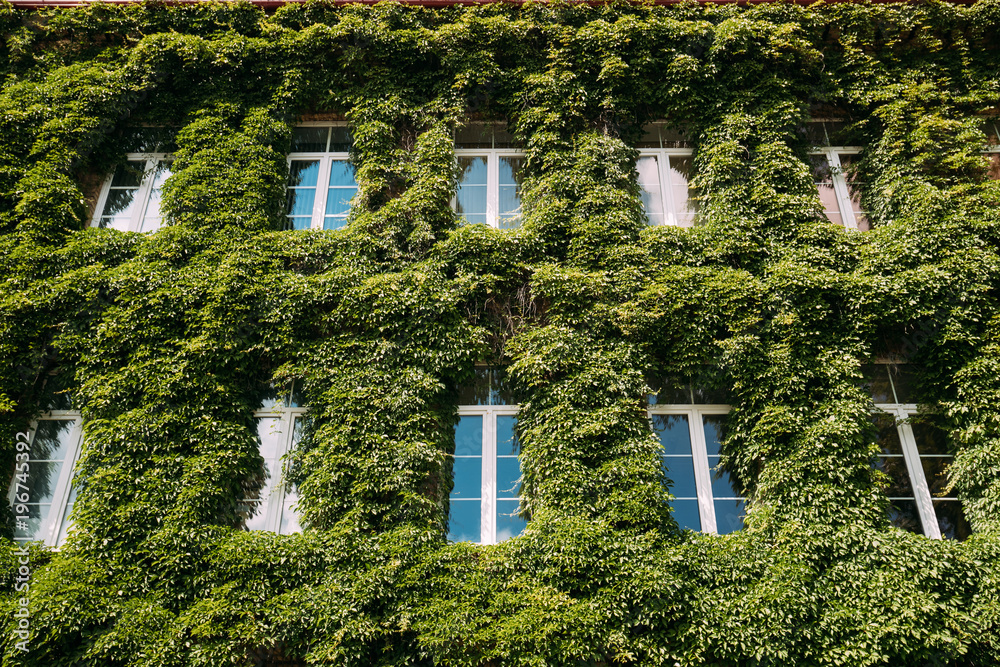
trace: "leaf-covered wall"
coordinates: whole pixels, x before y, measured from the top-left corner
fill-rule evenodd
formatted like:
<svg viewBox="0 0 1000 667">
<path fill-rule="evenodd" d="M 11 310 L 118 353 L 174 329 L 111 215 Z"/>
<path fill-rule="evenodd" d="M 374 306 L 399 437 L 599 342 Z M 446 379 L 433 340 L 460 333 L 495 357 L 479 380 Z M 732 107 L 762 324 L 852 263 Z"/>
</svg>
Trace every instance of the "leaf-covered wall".
<svg viewBox="0 0 1000 667">
<path fill-rule="evenodd" d="M 271 14 L 246 3 L 96 5 L 35 13 L 0 3 L 0 459 L 7 474 L 14 470 L 16 436 L 59 395 L 70 395 L 82 412 L 87 440 L 77 470 L 76 530 L 58 553 L 32 548 L 29 651 L 17 648 L 17 562 L 9 509 L 3 509 L 4 665 L 173 666 L 295 663 L 342 665 L 994 665 L 1000 660 L 1000 188 L 988 179 L 980 124 L 1000 103 L 1000 2 L 989 0 L 962 7 L 938 3 L 721 6 L 503 4 L 434 8 L 291 3 Z M 919 397 L 948 429 L 957 455 L 950 477 L 975 533 L 965 542 L 929 539 L 891 527 L 861 364 L 900 353 L 919 370 Z M 520 435 L 526 534 L 493 547 L 447 543 L 446 531 L 456 392 L 478 361 L 507 367 L 521 394 Z M 720 536 L 681 531 L 670 515 L 657 441 L 644 411 L 648 377 L 696 377 L 708 368 L 734 397 L 723 462 L 749 497 L 746 530 Z M 317 112 L 347 118 L 360 190 L 346 231 L 283 232 L 286 155 L 296 119 Z M 261 484 L 253 414 L 270 382 L 303 385 L 313 420 L 294 462 L 306 532 L 289 536 L 240 530 L 236 502 Z M 527 153 L 523 226 L 511 231 L 461 223 L 450 207 L 456 184 L 452 132 L 472 119 L 503 120 Z M 178 128 L 174 173 L 163 192 L 167 227 L 147 236 L 88 227 L 87 188 L 124 159 L 128 129 L 143 125 Z M 634 168 L 640 127 L 661 118 L 692 136 L 700 225 L 690 229 L 646 226 Z M 803 123 L 819 111 L 848 119 L 865 146 L 859 173 L 872 231 L 855 233 L 825 221 L 807 160 Z"/>
</svg>

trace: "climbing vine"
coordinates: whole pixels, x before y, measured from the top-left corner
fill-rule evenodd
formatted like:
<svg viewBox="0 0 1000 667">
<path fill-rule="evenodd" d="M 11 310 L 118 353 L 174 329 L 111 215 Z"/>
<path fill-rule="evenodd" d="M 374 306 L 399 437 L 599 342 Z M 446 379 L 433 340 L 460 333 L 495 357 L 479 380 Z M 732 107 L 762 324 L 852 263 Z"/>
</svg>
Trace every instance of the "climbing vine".
<svg viewBox="0 0 1000 667">
<path fill-rule="evenodd" d="M 33 545 L 27 558 L 12 540 L 13 516 L 5 504 L 0 521 L 4 665 L 160 666 L 165 665 L 992 665 L 1000 658 L 1000 184 L 989 179 L 981 125 L 1000 105 L 1000 2 L 699 5 L 504 3 L 433 8 L 306 1 L 269 12 L 245 2 L 105 5 L 32 11 L 0 5 L 0 465 L 13 472 L 18 434 L 47 409 L 70 402 L 82 414 L 85 442 L 75 477 L 74 529 L 58 552 Z M 861 365 L 889 357 L 918 369 L 918 400 L 947 431 L 955 459 L 949 475 L 974 532 L 965 542 L 931 540 L 892 527 Z M 492 547 L 446 540 L 457 393 L 478 362 L 506 368 L 520 399 L 521 512 L 530 519 L 525 534 Z M 679 530 L 644 401 L 665 383 L 699 380 L 727 390 L 732 406 L 721 462 L 748 500 L 745 530 L 721 536 Z M 343 231 L 282 231 L 292 127 L 316 115 L 348 122 L 359 189 Z M 471 121 L 502 121 L 526 153 L 522 225 L 515 231 L 463 224 L 450 206 L 457 185 L 453 133 Z M 241 529 L 239 501 L 260 491 L 264 476 L 253 416 L 269 388 L 295 381 L 309 399 L 309 423 L 288 464 L 306 530 L 289 536 Z M 177 143 L 171 176 L 163 187 L 164 228 L 146 235 L 89 227 L 94 182 L 118 166 L 140 128 L 169 128 Z M 647 225 L 634 165 L 643 124 L 662 119 L 691 138 L 699 223 L 692 229 Z M 813 116 L 841 117 L 864 148 L 854 173 L 872 229 L 857 233 L 827 222 L 817 196 L 802 127 Z M 17 587 L 24 557 L 32 566 L 28 593 Z M 31 639 L 17 634 L 26 605 Z"/>
</svg>

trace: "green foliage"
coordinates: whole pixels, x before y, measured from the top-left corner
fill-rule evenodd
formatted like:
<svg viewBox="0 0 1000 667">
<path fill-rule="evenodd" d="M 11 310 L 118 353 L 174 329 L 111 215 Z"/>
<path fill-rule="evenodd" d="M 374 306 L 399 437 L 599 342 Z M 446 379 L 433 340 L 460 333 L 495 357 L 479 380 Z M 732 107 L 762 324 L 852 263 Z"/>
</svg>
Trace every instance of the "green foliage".
<svg viewBox="0 0 1000 667">
<path fill-rule="evenodd" d="M 4 665 L 255 665 L 287 660 L 335 665 L 992 665 L 1000 661 L 1000 219 L 1000 186 L 988 180 L 979 121 L 1000 104 L 1000 3 L 682 5 L 503 3 L 431 9 L 393 4 L 292 3 L 270 14 L 248 3 L 88 5 L 77 9 L 18 10 L 0 0 L 0 460 L 11 471 L 16 433 L 69 394 L 82 413 L 87 440 L 76 473 L 75 529 L 60 552 L 31 547 L 31 650 L 17 649 L 17 559 L 5 504 L 1 553 Z M 963 543 L 933 541 L 888 527 L 883 477 L 870 464 L 878 449 L 858 368 L 870 358 L 902 355 L 920 367 L 919 399 L 949 427 L 956 458 L 949 477 L 977 534 Z M 446 542 L 456 390 L 478 361 L 507 365 L 522 399 L 519 420 L 526 534 L 493 547 Z M 748 496 L 747 529 L 723 537 L 678 530 L 645 405 L 650 375 L 691 378 L 707 371 L 733 395 L 722 464 Z M 359 189 L 346 230 L 283 232 L 288 143 L 297 117 L 338 113 L 350 124 Z M 504 120 L 526 153 L 522 229 L 506 231 L 460 224 L 450 205 L 456 187 L 452 132 L 472 120 Z M 310 421 L 289 464 L 307 530 L 293 537 L 241 530 L 237 501 L 259 491 L 264 475 L 252 416 L 269 384 L 298 380 L 309 398 Z M 168 226 L 149 236 L 88 228 L 85 182 L 121 161 L 130 127 L 177 127 L 175 160 L 162 196 Z M 634 165 L 642 124 L 659 118 L 686 128 L 692 139 L 700 224 L 692 229 L 646 227 Z M 867 144 L 856 172 L 873 231 L 851 233 L 824 220 L 800 128 L 811 114 L 843 115 Z"/>
</svg>

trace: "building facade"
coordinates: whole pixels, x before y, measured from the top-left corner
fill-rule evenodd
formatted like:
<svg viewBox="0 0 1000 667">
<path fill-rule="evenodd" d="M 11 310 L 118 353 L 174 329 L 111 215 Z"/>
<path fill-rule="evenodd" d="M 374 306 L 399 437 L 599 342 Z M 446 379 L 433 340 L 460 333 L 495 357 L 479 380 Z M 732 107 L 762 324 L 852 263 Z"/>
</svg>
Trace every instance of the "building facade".
<svg viewBox="0 0 1000 667">
<path fill-rule="evenodd" d="M 969 4 L 571 4 L 103 3 L 55 8 L 25 2 L 0 5 L 0 245 L 5 284 L 0 294 L 0 451 L 10 479 L 3 529 L 4 665 L 997 665 L 1000 493 L 1000 305 L 999 3 Z"/>
</svg>

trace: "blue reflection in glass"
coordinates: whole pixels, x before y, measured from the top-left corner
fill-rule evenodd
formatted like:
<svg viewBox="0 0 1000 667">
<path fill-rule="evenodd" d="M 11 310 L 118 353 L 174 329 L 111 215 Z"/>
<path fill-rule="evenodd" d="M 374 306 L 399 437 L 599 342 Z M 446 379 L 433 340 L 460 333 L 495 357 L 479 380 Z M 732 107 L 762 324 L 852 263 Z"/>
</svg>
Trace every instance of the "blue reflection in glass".
<svg viewBox="0 0 1000 667">
<path fill-rule="evenodd" d="M 676 498 L 686 498 L 697 497 L 697 489 L 694 474 L 693 457 L 664 457 L 665 475 L 672 482 L 669 486 L 670 491 Z"/>
<path fill-rule="evenodd" d="M 450 506 L 448 539 L 455 542 L 463 541 L 480 542 L 481 538 L 480 522 L 481 518 L 481 506 L 479 500 L 451 500 Z"/>
<path fill-rule="evenodd" d="M 682 499 L 675 500 L 670 504 L 673 509 L 673 515 L 681 529 L 701 530 L 700 512 L 697 499 Z"/>
<path fill-rule="evenodd" d="M 516 457 L 499 457 L 496 462 L 497 486 L 497 497 L 517 497 L 518 493 L 519 480 L 521 475 L 519 462 Z"/>
<path fill-rule="evenodd" d="M 517 456 L 519 449 L 516 434 L 516 424 L 517 420 L 516 416 L 504 415 L 499 415 L 496 419 L 497 447 L 497 456 Z"/>
<path fill-rule="evenodd" d="M 481 497 L 482 479 L 482 462 L 480 457 L 470 457 L 468 458 L 455 458 L 453 466 L 453 488 L 450 495 L 451 499 L 477 499 Z"/>
<path fill-rule="evenodd" d="M 455 456 L 482 456 L 483 417 L 475 415 L 461 416 L 455 427 L 455 441 L 456 445 Z"/>
<path fill-rule="evenodd" d="M 687 415 L 670 414 L 672 415 L 653 415 L 652 421 L 654 430 L 658 433 L 663 449 L 663 455 L 680 455 L 691 456 L 691 442 Z"/>
<path fill-rule="evenodd" d="M 724 499 L 722 500 L 715 500 L 714 507 L 716 516 L 717 530 L 718 534 L 727 534 L 739 530 L 743 528 L 743 518 L 745 514 L 744 503 L 743 499 Z"/>
<path fill-rule="evenodd" d="M 518 500 L 497 500 L 497 506 L 496 529 L 496 538 L 498 542 L 506 540 L 521 534 L 526 526 L 526 521 L 522 518 L 516 515 L 519 504 Z"/>
</svg>

